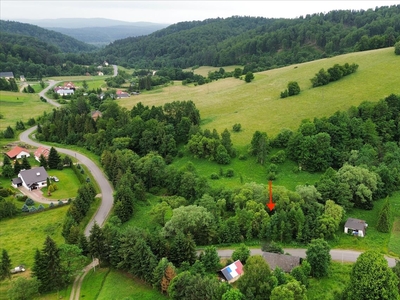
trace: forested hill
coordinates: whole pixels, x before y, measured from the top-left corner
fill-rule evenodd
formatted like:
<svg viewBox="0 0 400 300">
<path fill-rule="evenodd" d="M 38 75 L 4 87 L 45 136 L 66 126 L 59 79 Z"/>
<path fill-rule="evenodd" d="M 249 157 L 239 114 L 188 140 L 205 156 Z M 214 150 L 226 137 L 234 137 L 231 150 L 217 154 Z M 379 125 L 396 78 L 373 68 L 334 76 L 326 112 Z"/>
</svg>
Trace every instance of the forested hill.
<svg viewBox="0 0 400 300">
<path fill-rule="evenodd" d="M 224 19 L 209 19 L 202 21 L 183 22 L 175 24 L 144 37 L 129 38 L 116 41 L 101 51 L 101 55 L 110 62 L 125 66 L 140 68 L 159 68 L 165 66 L 169 66 L 185 68 L 197 65 L 204 65 L 221 66 L 238 64 L 243 65 L 252 63 L 255 71 L 302 62 L 344 53 L 387 47 L 394 45 L 395 41 L 400 39 L 400 5 L 392 5 L 369 10 L 354 11 L 346 10 L 332 11 L 326 14 L 320 13 L 294 19 L 272 19 L 236 16 Z"/>
<path fill-rule="evenodd" d="M 37 38 L 39 40 L 51 45 L 53 45 L 60 49 L 63 52 L 75 53 L 78 52 L 86 52 L 91 51 L 97 49 L 96 47 L 87 44 L 77 40 L 69 36 L 50 30 L 44 29 L 35 25 L 32 25 L 18 22 L 10 21 L 6 21 L 0 20 L 0 33 L 8 33 L 15 34 Z"/>
</svg>

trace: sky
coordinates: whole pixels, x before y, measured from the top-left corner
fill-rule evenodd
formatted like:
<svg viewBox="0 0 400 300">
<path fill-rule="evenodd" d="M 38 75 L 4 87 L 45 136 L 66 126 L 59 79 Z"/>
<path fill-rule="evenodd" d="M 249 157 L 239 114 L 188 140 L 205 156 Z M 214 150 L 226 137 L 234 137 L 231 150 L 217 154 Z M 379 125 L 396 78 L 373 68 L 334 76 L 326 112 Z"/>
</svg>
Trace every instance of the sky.
<svg viewBox="0 0 400 300">
<path fill-rule="evenodd" d="M 332 10 L 346 9 L 357 10 L 400 4 L 400 0 L 396 1 L 292 1 L 194 1 L 190 0 L 182 1 L 133 1 L 129 0 L 121 1 L 98 0 L 86 1 L 71 0 L 67 1 L 59 0 L 48 0 L 44 1 L 34 0 L 19 1 L 15 0 L 0 0 L 0 19 L 5 20 L 38 19 L 77 18 L 105 18 L 133 22 L 148 22 L 168 24 L 172 24 L 183 21 L 201 20 L 220 17 L 224 18 L 236 15 L 272 18 L 294 18 L 320 12 L 326 13 Z"/>
</svg>

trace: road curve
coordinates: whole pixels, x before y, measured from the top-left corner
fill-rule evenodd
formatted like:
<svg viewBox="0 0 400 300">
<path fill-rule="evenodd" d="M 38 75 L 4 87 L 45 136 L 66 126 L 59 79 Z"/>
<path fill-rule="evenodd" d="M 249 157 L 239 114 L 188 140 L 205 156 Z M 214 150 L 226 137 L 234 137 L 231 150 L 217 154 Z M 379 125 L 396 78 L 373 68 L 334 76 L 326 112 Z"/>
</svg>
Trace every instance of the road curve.
<svg viewBox="0 0 400 300">
<path fill-rule="evenodd" d="M 330 252 L 333 261 L 348 262 L 356 262 L 359 255 L 363 253 L 358 251 L 341 249 L 331 249 Z M 294 256 L 298 256 L 306 259 L 306 249 L 284 248 L 284 252 Z M 218 256 L 225 258 L 230 258 L 233 252 L 230 248 L 225 250 L 218 250 Z M 388 262 L 389 267 L 394 267 L 396 263 L 396 259 L 385 256 L 385 258 Z M 251 249 L 251 255 L 262 255 L 261 249 Z"/>
<path fill-rule="evenodd" d="M 95 222 L 101 226 L 103 225 L 109 214 L 112 208 L 113 204 L 113 190 L 109 182 L 102 171 L 95 163 L 85 156 L 72 150 L 55 147 L 55 148 L 59 153 L 63 153 L 76 158 L 80 164 L 84 164 L 97 182 L 101 191 L 102 199 L 100 206 L 94 216 L 85 229 L 85 235 L 89 237 L 90 230 Z M 20 140 L 27 144 L 37 147 L 42 146 L 46 147 L 46 145 L 43 145 L 30 139 L 29 136 L 36 129 L 36 125 L 20 134 Z"/>
<path fill-rule="evenodd" d="M 55 85 L 62 81 L 59 81 L 49 80 L 49 86 L 48 86 L 40 92 L 39 91 L 39 96 L 45 98 L 48 103 L 54 106 L 59 107 L 61 106 L 61 104 L 54 100 L 47 97 L 46 97 L 45 93 L 51 88 Z"/>
</svg>

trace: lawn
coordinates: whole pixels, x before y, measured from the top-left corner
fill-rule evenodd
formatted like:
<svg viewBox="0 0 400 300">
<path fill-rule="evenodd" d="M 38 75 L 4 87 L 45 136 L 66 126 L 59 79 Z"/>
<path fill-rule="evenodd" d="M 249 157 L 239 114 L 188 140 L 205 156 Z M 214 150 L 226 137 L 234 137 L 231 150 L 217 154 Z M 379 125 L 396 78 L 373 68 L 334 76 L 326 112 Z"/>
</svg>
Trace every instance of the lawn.
<svg viewBox="0 0 400 300">
<path fill-rule="evenodd" d="M 307 299 L 312 300 L 317 300 L 321 299 L 328 300 L 332 300 L 337 299 L 337 295 L 340 294 L 349 282 L 350 278 L 350 275 L 353 264 L 346 263 L 344 264 L 336 262 L 332 262 L 330 268 L 330 272 L 328 277 L 319 279 L 311 278 L 309 280 L 309 287 L 307 287 Z"/>
<path fill-rule="evenodd" d="M 14 129 L 17 121 L 22 121 L 25 123 L 31 118 L 36 118 L 42 115 L 44 111 L 49 112 L 54 108 L 52 106 L 44 102 L 40 101 L 38 94 L 32 94 L 12 92 L 0 91 L 0 110 L 3 117 L 0 123 L 0 132 L 10 126 Z"/>
<path fill-rule="evenodd" d="M 56 176 L 59 180 L 59 182 L 55 182 L 51 181 L 52 185 L 54 182 L 58 188 L 56 191 L 52 192 L 50 196 L 47 194 L 48 188 L 46 187 L 41 189 L 44 197 L 55 200 L 65 199 L 72 198 L 76 197 L 77 193 L 80 183 L 77 177 L 74 172 L 71 168 L 66 168 L 62 170 L 48 170 L 48 176 Z"/>
<path fill-rule="evenodd" d="M 168 299 L 167 297 L 162 295 L 147 284 L 127 273 L 103 268 L 99 268 L 95 272 L 91 271 L 86 275 L 83 281 L 81 289 L 81 298 L 88 300 L 95 300 L 129 299 L 154 300 Z"/>
<path fill-rule="evenodd" d="M 104 282 L 102 287 L 98 295 L 97 300 L 103 300 L 122 299 L 126 298 L 131 299 L 154 300 L 169 299 L 162 295 L 147 284 L 141 281 L 127 273 L 119 272 L 115 271 L 111 271 Z"/>
<path fill-rule="evenodd" d="M 183 86 L 177 83 L 161 89 L 156 93 L 146 93 L 139 96 L 121 100 L 117 100 L 120 105 L 130 109 L 139 102 L 149 106 L 157 106 L 174 101 L 181 101 L 192 100 L 200 112 L 202 120 L 202 128 L 215 129 L 221 134 L 226 127 L 230 131 L 235 123 L 240 123 L 243 131 L 231 135 L 234 146 L 243 147 L 250 143 L 253 133 L 257 130 L 267 132 L 270 137 L 274 136 L 283 128 L 296 130 L 303 119 L 329 116 L 339 110 L 346 110 L 352 106 L 357 106 L 364 101 L 377 101 L 393 93 L 400 94 L 398 65 L 400 64 L 400 57 L 395 55 L 392 47 L 383 49 L 353 53 L 257 73 L 253 82 L 247 83 L 242 80 L 231 78 L 215 81 L 211 83 L 199 86 Z M 312 88 L 310 79 L 322 68 L 326 69 L 337 63 L 342 65 L 347 62 L 359 64 L 357 72 L 342 79 L 322 87 Z M 288 81 L 297 81 L 302 91 L 298 96 L 280 99 L 280 92 L 286 89 Z"/>
<path fill-rule="evenodd" d="M 196 68 L 193 70 L 194 74 L 203 75 L 201 76 L 207 77 L 209 72 L 212 72 L 219 71 L 220 67 L 205 66 L 201 66 L 197 68 Z M 239 68 L 243 69 L 243 67 L 239 65 L 232 65 L 230 66 L 225 66 L 222 68 L 226 71 L 224 72 L 233 72 L 235 68 Z M 185 69 L 184 71 L 192 71 L 192 68 L 187 68 L 189 69 Z"/>
<path fill-rule="evenodd" d="M 109 77 L 108 76 L 106 77 L 102 76 L 100 77 L 96 77 L 92 79 L 89 79 L 85 80 L 88 85 L 88 90 L 96 89 L 101 88 L 106 88 L 107 86 L 105 82 L 105 78 Z M 80 87 L 82 87 L 83 83 L 83 80 L 78 80 L 80 81 L 74 81 L 75 86 Z"/>
</svg>

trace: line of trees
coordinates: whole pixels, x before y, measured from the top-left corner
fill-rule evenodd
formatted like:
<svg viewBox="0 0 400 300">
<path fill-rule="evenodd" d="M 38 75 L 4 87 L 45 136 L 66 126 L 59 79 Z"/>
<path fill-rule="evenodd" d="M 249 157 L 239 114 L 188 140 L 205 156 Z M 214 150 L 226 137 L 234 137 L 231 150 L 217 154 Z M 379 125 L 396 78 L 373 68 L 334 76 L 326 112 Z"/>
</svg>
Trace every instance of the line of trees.
<svg viewBox="0 0 400 300">
<path fill-rule="evenodd" d="M 311 79 L 312 85 L 314 87 L 322 86 L 334 81 L 340 80 L 342 77 L 347 76 L 353 73 L 358 69 L 358 65 L 354 63 L 350 65 L 347 62 L 343 65 L 335 64 L 334 66 L 330 68 L 326 71 L 322 68 L 319 72 L 314 75 L 316 76 Z"/>
</svg>

